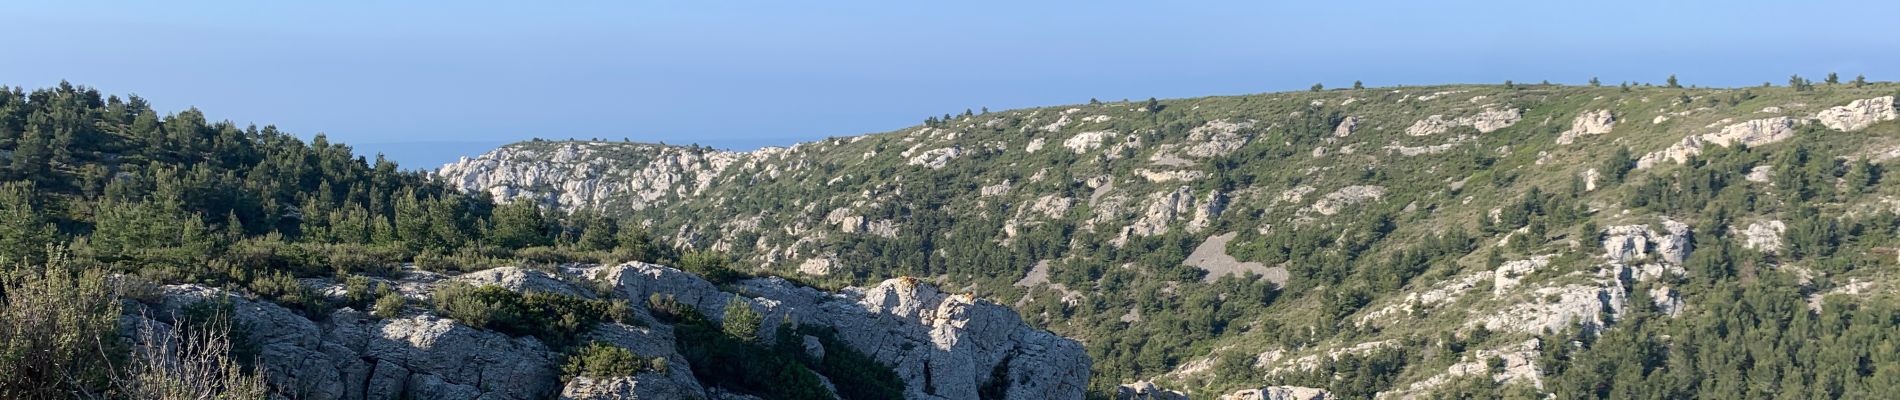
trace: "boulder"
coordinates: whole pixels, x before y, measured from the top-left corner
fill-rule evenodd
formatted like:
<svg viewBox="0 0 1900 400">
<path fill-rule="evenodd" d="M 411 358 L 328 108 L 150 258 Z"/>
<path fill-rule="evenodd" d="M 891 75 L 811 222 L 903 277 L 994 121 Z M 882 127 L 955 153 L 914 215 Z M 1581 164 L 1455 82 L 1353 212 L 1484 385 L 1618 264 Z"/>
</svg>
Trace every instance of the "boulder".
<svg viewBox="0 0 1900 400">
<path fill-rule="evenodd" d="M 1559 144 L 1572 144 L 1576 138 L 1586 135 L 1600 135 L 1609 133 L 1617 122 L 1615 117 L 1607 108 L 1583 113 L 1574 119 L 1569 129 L 1561 133 L 1555 142 Z"/>
<path fill-rule="evenodd" d="M 1735 144 L 1741 144 L 1752 147 L 1773 143 L 1792 138 L 1796 121 L 1792 118 L 1786 117 L 1776 117 L 1772 118 L 1751 120 L 1726 126 L 1718 132 L 1702 135 L 1702 140 L 1713 144 L 1729 147 Z"/>
<path fill-rule="evenodd" d="M 1873 98 L 1856 100 L 1844 106 L 1834 107 L 1822 111 L 1816 114 L 1815 119 L 1828 128 L 1839 131 L 1848 132 L 1860 130 L 1882 121 L 1890 121 L 1896 119 L 1896 114 L 1894 104 L 1894 95 Z"/>
<path fill-rule="evenodd" d="M 1786 224 L 1777 220 L 1752 222 L 1745 228 L 1736 229 L 1742 238 L 1744 248 L 1770 253 L 1778 252 L 1781 247 L 1782 242 L 1781 238 L 1786 229 Z"/>
<path fill-rule="evenodd" d="M 696 385 L 684 386 L 663 374 L 655 373 L 644 373 L 629 377 L 596 378 L 592 377 L 576 377 L 563 387 L 559 398 L 565 400 L 634 400 L 657 399 L 685 399 L 702 398 L 705 392 Z"/>
<path fill-rule="evenodd" d="M 1247 389 L 1221 396 L 1219 400 L 1327 400 L 1333 398 L 1327 390 L 1319 388 L 1288 386 L 1268 386 L 1257 389 Z"/>
<path fill-rule="evenodd" d="M 1334 215 L 1341 211 L 1343 207 L 1368 201 L 1378 200 L 1384 196 L 1386 190 L 1380 186 L 1361 185 L 1357 186 L 1347 186 L 1326 195 L 1313 203 L 1309 209 L 1323 215 Z"/>
<path fill-rule="evenodd" d="M 1149 381 L 1142 381 L 1134 383 L 1118 385 L 1115 400 L 1188 400 L 1189 396 L 1184 393 L 1162 388 Z"/>
<path fill-rule="evenodd" d="M 498 267 L 485 270 L 466 273 L 452 278 L 451 281 L 465 283 L 476 286 L 497 286 L 516 292 L 542 292 L 582 298 L 594 298 L 594 294 L 589 290 L 585 290 L 546 272 L 518 267 Z"/>
<path fill-rule="evenodd" d="M 1452 119 L 1447 119 L 1442 115 L 1432 115 L 1422 120 L 1417 121 L 1405 130 L 1408 135 L 1415 136 L 1423 136 L 1448 132 L 1451 128 L 1460 127 L 1471 127 L 1482 133 L 1490 133 L 1513 125 L 1521 119 L 1522 115 L 1521 110 L 1514 108 L 1501 110 L 1487 107 L 1477 113 Z"/>
</svg>

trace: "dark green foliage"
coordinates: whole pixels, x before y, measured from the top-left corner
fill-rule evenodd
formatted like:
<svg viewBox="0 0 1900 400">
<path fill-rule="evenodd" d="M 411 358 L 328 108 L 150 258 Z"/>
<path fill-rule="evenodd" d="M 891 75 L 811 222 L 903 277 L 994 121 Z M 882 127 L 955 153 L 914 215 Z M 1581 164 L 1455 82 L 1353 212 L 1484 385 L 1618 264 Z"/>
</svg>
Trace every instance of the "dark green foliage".
<svg viewBox="0 0 1900 400">
<path fill-rule="evenodd" d="M 735 295 L 728 302 L 724 310 L 722 325 L 722 330 L 726 335 L 738 340 L 749 343 L 756 343 L 760 340 L 759 329 L 763 322 L 760 314 L 752 308 L 751 302 Z"/>
<path fill-rule="evenodd" d="M 434 307 L 438 313 L 467 325 L 493 330 L 516 336 L 533 336 L 556 348 L 573 344 L 578 336 L 593 328 L 596 323 L 618 321 L 628 318 L 623 306 L 617 306 L 610 301 L 584 299 L 545 292 L 518 293 L 496 286 L 474 286 L 457 282 L 443 285 L 437 288 L 434 294 Z"/>
<path fill-rule="evenodd" d="M 602 342 L 592 342 L 568 351 L 567 359 L 562 368 L 564 380 L 576 377 L 592 377 L 597 378 L 626 377 L 644 373 L 666 373 L 668 365 L 665 357 L 643 358 L 624 348 Z"/>
<path fill-rule="evenodd" d="M 784 354 L 793 354 L 810 369 L 831 379 L 837 390 L 837 394 L 844 399 L 894 399 L 903 397 L 905 382 L 890 368 L 880 363 L 870 356 L 858 351 L 838 338 L 835 331 L 829 328 L 795 327 L 785 323 L 777 329 L 775 351 Z M 825 350 L 822 359 L 814 360 L 803 352 L 802 336 L 815 336 Z M 998 366 L 1007 366 L 1007 360 Z"/>
<path fill-rule="evenodd" d="M 522 248 L 538 246 L 547 246 L 553 244 L 553 238 L 550 233 L 551 225 L 539 204 L 525 199 L 518 199 L 511 203 L 497 207 L 492 216 L 491 230 L 486 234 L 491 245 L 507 248 Z"/>
<path fill-rule="evenodd" d="M 22 265 L 38 264 L 45 261 L 46 246 L 54 241 L 54 228 L 46 219 L 35 195 L 36 185 L 29 181 L 0 183 L 0 266 L 15 264 Z"/>
<path fill-rule="evenodd" d="M 1600 169 L 1601 176 L 1610 182 L 1617 183 L 1622 182 L 1631 170 L 1635 168 L 1636 164 L 1636 160 L 1628 147 L 1618 147 L 1603 163 Z"/>
<path fill-rule="evenodd" d="M 0 268 L 0 369 L 0 398 L 67 398 L 81 394 L 98 394 L 106 391 L 112 371 L 99 365 L 124 365 L 125 347 L 119 336 L 120 299 L 102 271 L 79 267 L 57 259 L 51 263 L 34 267 Z"/>
<path fill-rule="evenodd" d="M 682 270 L 696 274 L 715 284 L 722 284 L 731 283 L 746 277 L 746 275 L 732 269 L 733 260 L 728 255 L 712 252 L 699 251 L 683 254 L 678 262 L 678 267 Z"/>
<path fill-rule="evenodd" d="M 1404 347 L 1377 350 L 1362 354 L 1344 354 L 1328 362 L 1322 362 L 1315 370 L 1289 372 L 1271 381 L 1284 382 L 1289 385 L 1332 388 L 1332 396 L 1349 399 L 1370 399 L 1377 392 L 1391 389 L 1394 381 L 1409 363 L 1407 351 Z"/>
<path fill-rule="evenodd" d="M 377 317 L 382 318 L 393 318 L 399 315 L 403 309 L 407 304 L 407 299 L 400 295 L 392 291 L 384 294 L 376 300 L 374 304 L 372 314 Z"/>
<path fill-rule="evenodd" d="M 829 399 L 832 395 L 822 384 L 818 374 L 801 362 L 795 354 L 772 350 L 760 344 L 728 335 L 720 324 L 709 319 L 690 307 L 659 296 L 650 299 L 655 316 L 674 325 L 678 349 L 692 367 L 694 375 L 703 382 L 738 392 L 776 399 Z"/>
</svg>

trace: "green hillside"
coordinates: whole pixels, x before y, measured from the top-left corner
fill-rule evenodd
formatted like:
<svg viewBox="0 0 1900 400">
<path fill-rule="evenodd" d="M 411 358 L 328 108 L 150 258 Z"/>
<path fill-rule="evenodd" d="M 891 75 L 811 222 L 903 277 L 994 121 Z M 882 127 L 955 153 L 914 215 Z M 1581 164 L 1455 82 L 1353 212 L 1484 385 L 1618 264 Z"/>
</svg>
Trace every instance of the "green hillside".
<svg viewBox="0 0 1900 400">
<path fill-rule="evenodd" d="M 739 154 L 638 144 L 546 141 L 515 144 L 475 161 L 492 172 L 470 173 L 454 164 L 439 173 L 465 189 L 486 190 L 527 175 L 580 186 L 519 188 L 512 195 L 633 219 L 685 246 L 728 252 L 766 272 L 829 286 L 861 284 L 895 276 L 917 276 L 1017 307 L 1032 322 L 1086 343 L 1096 363 L 1095 391 L 1112 395 L 1115 384 L 1154 379 L 1166 387 L 1207 395 L 1266 385 L 1317 386 L 1352 399 L 1380 392 L 1556 393 L 1560 397 L 1877 397 L 1900 368 L 1879 349 L 1892 344 L 1892 285 L 1895 186 L 1881 174 L 1900 141 L 1890 102 L 1900 86 L 1889 83 L 1813 83 L 1797 79 L 1798 87 L 1707 88 L 1525 84 L 1372 88 L 1088 104 L 931 117 L 923 126 Z M 1648 232 L 1633 259 L 1607 261 L 1605 241 L 1637 230 Z M 614 166 L 577 173 L 570 163 L 535 161 L 557 152 Z M 593 187 L 617 182 L 677 189 L 640 196 Z M 1741 231 L 1777 225 L 1778 247 L 1764 247 Z M 1685 245 L 1684 260 L 1663 260 L 1664 246 Z M 669 155 L 664 169 L 635 160 L 653 154 Z M 1498 369 L 1495 380 L 1447 370 Z M 1693 157 L 1678 143 L 1694 136 Z M 1586 306 L 1589 316 L 1555 309 Z M 1823 304 L 1822 294 L 1853 293 Z M 1676 224 L 1693 233 L 1664 235 Z M 1556 322 L 1527 318 L 1554 313 Z"/>
</svg>

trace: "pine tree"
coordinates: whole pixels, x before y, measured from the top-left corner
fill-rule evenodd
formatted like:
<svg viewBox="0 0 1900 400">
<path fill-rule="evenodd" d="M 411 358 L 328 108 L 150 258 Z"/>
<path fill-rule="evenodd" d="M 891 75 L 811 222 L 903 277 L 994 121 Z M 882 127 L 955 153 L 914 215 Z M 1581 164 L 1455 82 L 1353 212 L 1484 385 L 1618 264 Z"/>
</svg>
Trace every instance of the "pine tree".
<svg viewBox="0 0 1900 400">
<path fill-rule="evenodd" d="M 1676 75 L 1672 74 L 1666 79 L 1666 87 L 1671 88 L 1681 88 Z"/>
<path fill-rule="evenodd" d="M 512 249 L 552 245 L 552 238 L 549 231 L 549 222 L 538 204 L 526 198 L 520 198 L 508 204 L 497 207 L 494 211 L 487 237 L 489 244 L 503 248 Z"/>
<path fill-rule="evenodd" d="M 579 237 L 575 242 L 578 247 L 585 250 L 600 251 L 606 251 L 614 249 L 617 245 L 616 240 L 616 234 L 617 224 L 613 219 L 603 216 L 598 212 L 588 212 L 588 218 Z"/>
<path fill-rule="evenodd" d="M 1365 86 L 1364 86 L 1362 81 L 1355 80 L 1353 84 L 1353 89 L 1356 90 L 1360 90 L 1365 89 Z"/>
<path fill-rule="evenodd" d="M 1588 85 L 1592 87 L 1601 87 L 1601 82 L 1598 78 L 1593 76 L 1589 79 Z"/>
<path fill-rule="evenodd" d="M 1319 83 L 1315 83 L 1310 87 L 1310 91 L 1315 92 L 1319 92 L 1323 91 L 1324 87 L 1323 84 Z"/>
<path fill-rule="evenodd" d="M 43 262 L 47 244 L 52 243 L 54 231 L 52 225 L 45 219 L 34 196 L 36 187 L 30 180 L 0 184 L 0 265 L 12 265 L 16 263 L 23 265 L 31 265 Z"/>
<path fill-rule="evenodd" d="M 1827 74 L 1824 82 L 1828 85 L 1835 85 L 1840 83 L 1839 78 L 1837 73 L 1831 72 Z"/>
<path fill-rule="evenodd" d="M 733 296 L 729 300 L 723 311 L 722 329 L 724 333 L 736 339 L 749 343 L 756 343 L 760 340 L 759 331 L 762 321 L 762 316 L 752 308 L 751 303 L 740 296 Z"/>
</svg>

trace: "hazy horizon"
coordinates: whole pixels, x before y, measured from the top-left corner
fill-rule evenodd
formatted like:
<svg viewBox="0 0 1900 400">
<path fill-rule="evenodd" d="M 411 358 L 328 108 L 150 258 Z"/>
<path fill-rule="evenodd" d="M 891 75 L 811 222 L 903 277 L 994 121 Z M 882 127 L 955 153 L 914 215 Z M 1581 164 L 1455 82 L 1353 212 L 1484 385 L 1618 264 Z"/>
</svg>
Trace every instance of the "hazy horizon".
<svg viewBox="0 0 1900 400">
<path fill-rule="evenodd" d="M 1783 82 L 1793 73 L 1816 79 L 1830 72 L 1888 81 L 1900 76 L 1900 44 L 1856 39 L 1900 12 L 1900 3 L 1814 2 L 1795 8 L 1771 2 L 1616 2 L 1597 4 L 1365 2 L 1350 4 L 979 2 L 943 5 L 870 2 L 802 3 L 503 5 L 436 2 L 295 4 L 201 1 L 147 5 L 81 1 L 0 5 L 13 20 L 0 33 L 35 38 L 12 49 L 18 56 L 0 62 L 0 84 L 33 88 L 69 81 L 114 94 L 139 94 L 167 113 L 197 106 L 213 119 L 269 125 L 306 137 L 319 133 L 360 148 L 390 148 L 391 157 L 413 168 L 471 153 L 462 146 L 425 146 L 431 143 L 505 143 L 534 138 L 626 138 L 643 142 L 698 143 L 739 150 L 899 129 L 931 116 L 987 107 L 996 110 L 1118 99 L 1175 98 L 1302 90 L 1315 83 L 1342 88 L 1357 80 L 1369 86 L 1518 82 L 1659 82 L 1674 73 L 1687 85 L 1734 87 Z M 1805 13 L 1828 13 L 1828 24 L 1805 23 Z"/>
</svg>

